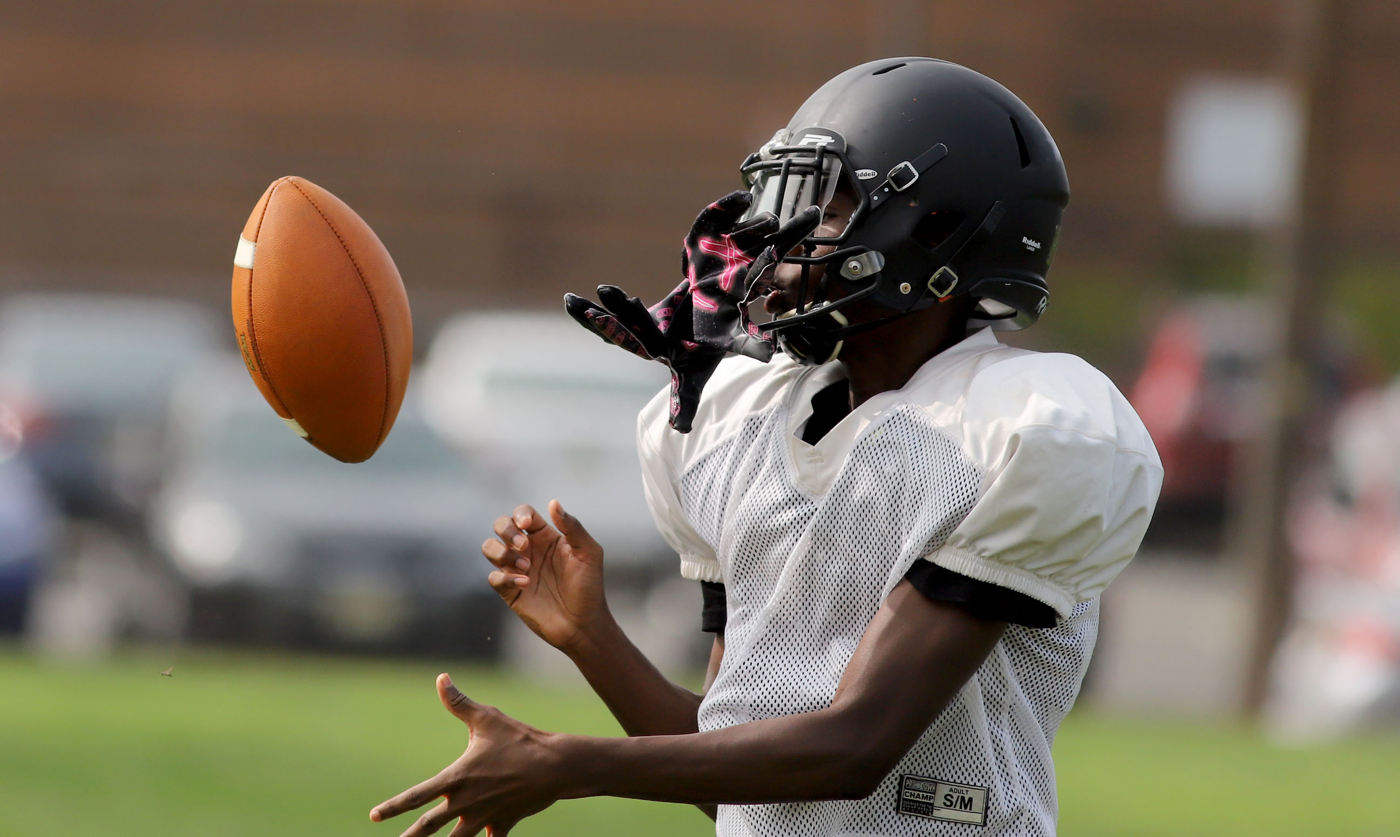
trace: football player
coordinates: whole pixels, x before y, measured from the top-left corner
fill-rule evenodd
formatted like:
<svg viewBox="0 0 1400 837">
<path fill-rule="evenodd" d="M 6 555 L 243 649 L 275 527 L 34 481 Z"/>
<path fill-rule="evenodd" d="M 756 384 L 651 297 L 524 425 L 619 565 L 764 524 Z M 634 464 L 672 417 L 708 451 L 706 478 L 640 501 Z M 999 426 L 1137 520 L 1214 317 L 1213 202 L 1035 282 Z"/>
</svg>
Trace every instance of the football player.
<svg viewBox="0 0 1400 837">
<path fill-rule="evenodd" d="M 560 798 L 608 795 L 697 804 L 714 816 L 721 835 L 1050 835 L 1058 816 L 1051 743 L 1074 702 L 1095 644 L 1100 594 L 1133 556 L 1148 524 L 1162 479 L 1160 461 L 1138 417 L 1108 379 L 1079 358 L 1004 347 L 996 332 L 1030 326 L 1046 310 L 1048 272 L 1069 192 L 1063 164 L 1049 133 L 1026 105 L 999 84 L 967 68 L 933 59 L 903 58 L 862 64 L 824 84 L 742 168 L 747 187 L 707 207 L 686 239 L 681 286 L 651 309 L 614 287 L 599 288 L 600 305 L 570 295 L 569 313 L 607 341 L 669 366 L 674 381 L 640 415 L 638 443 L 647 498 L 659 528 L 680 557 L 680 572 L 704 585 L 703 627 L 715 637 L 703 695 L 669 683 L 626 638 L 609 614 L 603 587 L 603 548 L 556 501 L 545 515 L 525 505 L 499 520 L 483 552 L 497 567 L 489 582 L 538 635 L 570 656 L 630 736 L 604 739 L 541 732 L 472 701 L 441 676 L 439 697 L 472 731 L 467 752 L 439 775 L 373 809 L 377 821 L 444 798 L 403 833 L 429 835 L 457 818 L 456 837 L 490 827 L 496 836 Z M 772 319 L 759 323 L 748 316 L 759 301 Z"/>
</svg>

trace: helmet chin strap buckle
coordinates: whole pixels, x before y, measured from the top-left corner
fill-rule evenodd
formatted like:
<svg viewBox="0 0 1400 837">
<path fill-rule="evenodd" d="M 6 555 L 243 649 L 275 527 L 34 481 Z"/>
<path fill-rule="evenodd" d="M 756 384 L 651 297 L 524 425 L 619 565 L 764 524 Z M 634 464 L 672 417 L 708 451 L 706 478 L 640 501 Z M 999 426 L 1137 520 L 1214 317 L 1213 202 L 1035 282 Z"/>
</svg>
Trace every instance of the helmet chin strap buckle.
<svg viewBox="0 0 1400 837">
<path fill-rule="evenodd" d="M 945 265 L 934 272 L 928 281 L 927 286 L 930 293 L 940 300 L 946 299 L 957 287 L 959 280 L 959 276 L 951 266 Z"/>
</svg>

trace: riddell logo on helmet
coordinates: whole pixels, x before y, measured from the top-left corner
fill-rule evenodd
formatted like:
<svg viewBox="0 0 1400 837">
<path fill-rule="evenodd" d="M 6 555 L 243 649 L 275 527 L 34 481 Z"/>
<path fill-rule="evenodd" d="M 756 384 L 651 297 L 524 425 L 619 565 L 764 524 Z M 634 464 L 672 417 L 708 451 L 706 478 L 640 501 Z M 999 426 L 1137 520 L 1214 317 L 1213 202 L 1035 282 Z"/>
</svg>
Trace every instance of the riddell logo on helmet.
<svg viewBox="0 0 1400 837">
<path fill-rule="evenodd" d="M 834 137 L 826 135 L 808 134 L 803 137 L 798 144 L 801 146 L 825 146 L 835 141 Z"/>
<path fill-rule="evenodd" d="M 1042 246 L 1040 242 L 1031 239 L 1023 236 L 1022 241 L 1022 245 L 1023 243 L 1030 252 L 1038 251 Z"/>
<path fill-rule="evenodd" d="M 871 169 L 859 169 L 854 173 L 859 180 L 871 180 L 878 177 L 878 171 Z"/>
</svg>

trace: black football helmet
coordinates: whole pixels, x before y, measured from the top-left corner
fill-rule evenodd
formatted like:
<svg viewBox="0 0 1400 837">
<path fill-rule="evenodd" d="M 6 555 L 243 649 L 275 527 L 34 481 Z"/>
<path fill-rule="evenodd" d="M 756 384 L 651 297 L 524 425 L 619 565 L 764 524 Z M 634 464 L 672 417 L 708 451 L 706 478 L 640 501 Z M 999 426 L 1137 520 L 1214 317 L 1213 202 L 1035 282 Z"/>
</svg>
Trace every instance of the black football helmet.
<svg viewBox="0 0 1400 837">
<path fill-rule="evenodd" d="M 1032 325 L 1046 308 L 1049 293 L 1046 278 L 1070 192 L 1062 159 L 1047 129 L 1026 105 L 1002 85 L 966 67 L 936 59 L 912 57 L 876 60 L 843 72 L 819 88 L 772 139 L 744 162 L 740 170 L 755 199 L 749 216 L 771 211 L 782 223 L 812 204 L 826 206 L 841 183 L 851 189 L 858 203 L 844 231 L 836 237 L 806 237 L 800 254 L 785 255 L 783 261 L 804 265 L 801 299 L 805 299 L 811 264 L 827 265 L 812 303 L 761 325 L 792 358 L 815 365 L 836 358 L 844 338 L 962 293 L 978 300 L 971 326 L 1014 331 Z M 840 309 L 862 299 L 890 312 L 889 316 L 852 325 Z M 826 285 L 838 281 L 847 295 L 829 301 Z M 812 255 L 823 244 L 836 248 L 823 256 Z"/>
</svg>

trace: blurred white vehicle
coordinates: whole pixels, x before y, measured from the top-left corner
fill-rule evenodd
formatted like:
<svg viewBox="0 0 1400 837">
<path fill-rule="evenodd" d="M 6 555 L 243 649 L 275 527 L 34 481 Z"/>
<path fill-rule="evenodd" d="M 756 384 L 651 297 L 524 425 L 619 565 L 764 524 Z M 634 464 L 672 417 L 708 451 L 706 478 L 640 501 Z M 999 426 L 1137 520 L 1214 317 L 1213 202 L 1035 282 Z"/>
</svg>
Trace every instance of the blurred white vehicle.
<svg viewBox="0 0 1400 837">
<path fill-rule="evenodd" d="M 456 446 L 490 465 L 504 500 L 495 513 L 505 514 L 522 501 L 542 509 L 550 499 L 557 499 L 604 545 L 610 568 L 648 570 L 674 560 L 674 555 L 657 532 L 644 499 L 635 445 L 637 413 L 670 379 L 662 365 L 643 360 L 605 343 L 561 313 L 491 312 L 460 314 L 441 327 L 423 367 L 424 405 L 428 421 Z"/>
<path fill-rule="evenodd" d="M 152 492 L 159 465 L 161 426 L 172 383 L 185 371 L 204 362 L 216 349 L 216 325 L 206 309 L 186 302 L 129 296 L 57 293 L 13 295 L 0 308 L 0 392 L 21 416 L 26 440 L 24 454 L 67 511 L 106 516 L 139 510 Z"/>
<path fill-rule="evenodd" d="M 416 407 L 413 386 L 387 442 L 368 462 L 350 465 L 333 460 L 294 435 L 262 399 L 237 356 L 230 355 L 194 372 L 177 387 L 171 407 L 172 451 L 164 487 L 151 513 L 152 537 L 195 594 L 194 632 L 224 638 L 301 642 L 344 641 L 458 653 L 483 652 L 503 607 L 484 580 L 491 568 L 480 554 L 479 545 L 491 532 L 492 511 L 500 505 L 474 470 L 424 423 Z"/>
</svg>

